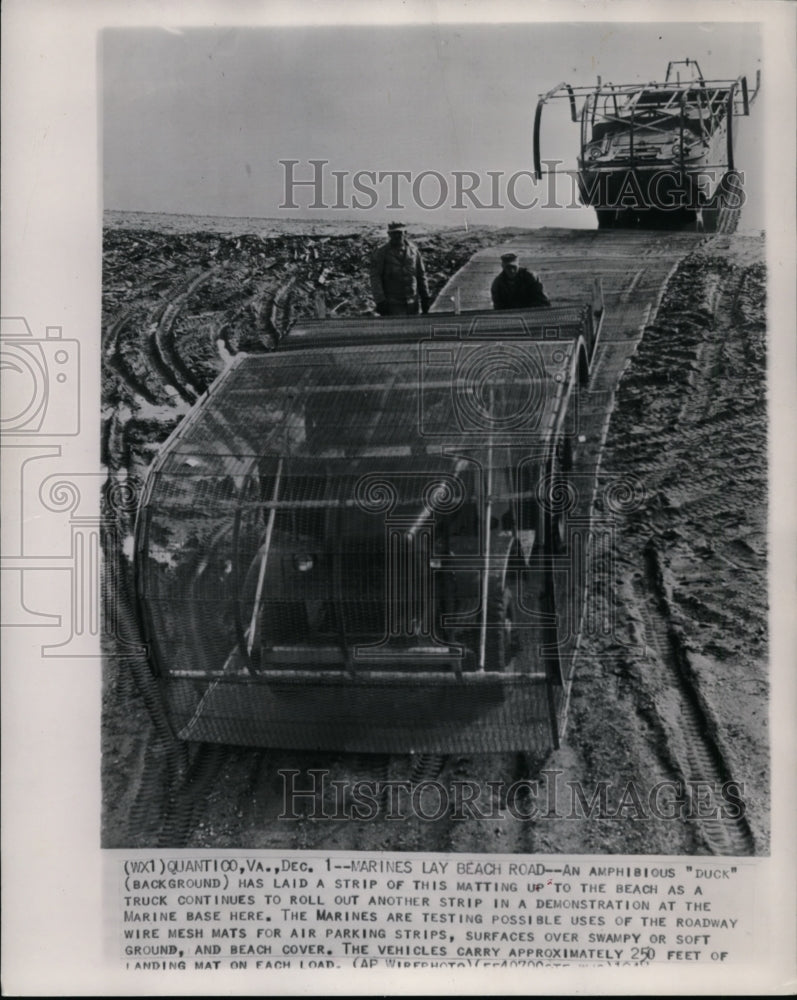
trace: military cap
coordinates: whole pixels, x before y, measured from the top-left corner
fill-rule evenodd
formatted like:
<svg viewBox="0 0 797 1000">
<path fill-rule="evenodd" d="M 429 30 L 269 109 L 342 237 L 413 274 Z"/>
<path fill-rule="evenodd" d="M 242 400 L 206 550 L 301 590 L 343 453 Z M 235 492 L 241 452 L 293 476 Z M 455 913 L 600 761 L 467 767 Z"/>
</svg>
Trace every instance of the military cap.
<svg viewBox="0 0 797 1000">
<path fill-rule="evenodd" d="M 403 222 L 397 221 L 393 221 L 388 224 L 388 232 L 403 230 L 407 228 Z"/>
<path fill-rule="evenodd" d="M 502 264 L 516 262 L 518 258 L 517 254 L 510 252 L 501 255 L 500 259 Z"/>
</svg>

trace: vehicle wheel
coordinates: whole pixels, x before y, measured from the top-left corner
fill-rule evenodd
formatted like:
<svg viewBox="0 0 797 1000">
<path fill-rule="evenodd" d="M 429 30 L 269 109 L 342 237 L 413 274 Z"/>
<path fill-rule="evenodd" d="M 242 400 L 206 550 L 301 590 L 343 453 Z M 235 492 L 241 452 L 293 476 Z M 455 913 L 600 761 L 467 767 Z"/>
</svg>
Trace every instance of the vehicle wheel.
<svg viewBox="0 0 797 1000">
<path fill-rule="evenodd" d="M 309 630 L 309 625 L 305 603 L 300 601 L 264 600 L 261 612 L 261 632 L 263 644 L 268 647 L 293 643 L 301 640 Z"/>
<path fill-rule="evenodd" d="M 577 501 L 576 491 L 565 468 L 566 464 L 572 465 L 572 454 L 566 446 L 566 439 L 563 439 L 552 462 L 550 474 L 543 481 L 547 488 L 547 494 L 544 500 L 545 511 L 544 532 L 546 549 L 550 554 L 557 555 L 563 554 L 567 547 L 567 520 L 569 512 L 573 510 Z"/>
<path fill-rule="evenodd" d="M 606 229 L 614 227 L 616 212 L 612 209 L 596 209 L 596 212 L 598 224 L 598 229 Z"/>
<path fill-rule="evenodd" d="M 567 550 L 567 543 L 565 515 L 561 512 L 557 512 L 552 516 L 551 523 L 551 540 L 554 555 L 563 555 Z"/>
<path fill-rule="evenodd" d="M 714 233 L 717 231 L 720 212 L 722 205 L 719 196 L 702 209 L 702 230 L 698 229 L 698 220 L 696 220 L 695 227 L 700 231 L 707 233 Z"/>
<path fill-rule="evenodd" d="M 496 587 L 488 596 L 486 645 L 485 650 L 485 669 L 492 671 L 506 671 L 515 652 L 515 613 L 514 602 L 509 588 L 500 589 Z"/>
<path fill-rule="evenodd" d="M 561 438 L 557 447 L 557 454 L 561 471 L 566 474 L 571 472 L 573 468 L 576 451 L 574 445 L 572 434 L 566 434 Z"/>
</svg>

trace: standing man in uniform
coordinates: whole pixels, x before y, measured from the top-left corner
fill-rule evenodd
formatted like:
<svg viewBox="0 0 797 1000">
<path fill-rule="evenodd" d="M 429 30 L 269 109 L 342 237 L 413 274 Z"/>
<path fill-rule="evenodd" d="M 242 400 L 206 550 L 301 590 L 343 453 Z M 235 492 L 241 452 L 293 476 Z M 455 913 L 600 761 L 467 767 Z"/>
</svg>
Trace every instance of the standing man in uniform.
<svg viewBox="0 0 797 1000">
<path fill-rule="evenodd" d="M 430 301 L 423 259 L 418 247 L 406 238 L 406 226 L 400 222 L 391 222 L 388 226 L 388 241 L 373 252 L 371 263 L 371 284 L 377 312 L 382 316 L 399 315 L 411 315 L 428 312 Z"/>
<path fill-rule="evenodd" d="M 550 302 L 545 294 L 540 280 L 525 268 L 519 267 L 517 254 L 509 252 L 501 256 L 502 271 L 494 280 L 491 287 L 491 295 L 495 310 L 550 306 Z"/>
</svg>

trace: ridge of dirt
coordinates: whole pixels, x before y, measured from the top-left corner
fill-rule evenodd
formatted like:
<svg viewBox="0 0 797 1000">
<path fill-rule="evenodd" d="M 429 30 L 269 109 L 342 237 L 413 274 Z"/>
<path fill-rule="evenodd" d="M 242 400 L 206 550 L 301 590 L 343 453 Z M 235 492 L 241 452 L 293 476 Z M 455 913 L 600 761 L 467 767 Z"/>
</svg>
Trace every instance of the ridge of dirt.
<svg viewBox="0 0 797 1000">
<path fill-rule="evenodd" d="M 684 737 L 685 699 L 700 716 L 699 735 L 721 762 L 719 782 L 732 779 L 742 790 L 744 817 L 757 854 L 769 848 L 768 678 L 766 580 L 766 408 L 765 279 L 762 239 L 738 236 L 717 246 L 713 240 L 680 264 L 621 384 L 604 451 L 601 473 L 644 498 L 626 513 L 615 511 L 615 568 L 609 611 L 615 626 L 610 642 L 585 637 L 573 687 L 567 737 L 571 772 L 588 787 L 612 772 L 639 785 L 644 797 L 661 780 L 686 783 L 699 779 L 689 760 L 692 740 Z M 645 853 L 681 853 L 698 832 L 691 824 L 657 820 L 642 839 Z M 619 842 L 602 824 L 590 821 L 583 827 L 588 839 L 581 849 L 630 850 L 627 835 Z M 699 841 L 697 853 L 716 850 L 716 845 Z M 681 676 L 666 664 L 676 655 Z M 720 794 L 713 806 L 732 807 Z M 601 731 L 612 724 L 616 740 Z"/>
</svg>

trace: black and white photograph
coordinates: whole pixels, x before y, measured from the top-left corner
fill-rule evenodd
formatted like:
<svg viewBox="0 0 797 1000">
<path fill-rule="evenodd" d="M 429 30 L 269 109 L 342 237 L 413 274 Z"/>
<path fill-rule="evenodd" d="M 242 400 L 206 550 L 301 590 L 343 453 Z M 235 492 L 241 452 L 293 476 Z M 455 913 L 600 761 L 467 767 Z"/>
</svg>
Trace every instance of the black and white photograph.
<svg viewBox="0 0 797 1000">
<path fill-rule="evenodd" d="M 102 460 L 108 479 L 116 624 L 104 658 L 103 833 L 105 846 L 326 848 L 367 850 L 756 855 L 769 852 L 766 309 L 759 96 L 766 88 L 758 25 L 544 24 L 105 31 L 103 35 L 103 287 Z"/>
<path fill-rule="evenodd" d="M 19 995 L 166 993 L 511 992 L 788 992 L 793 969 L 794 518 L 795 14 L 779 4 L 426 4 L 149 3 L 15 2 L 4 13 L 2 378 L 4 737 L 6 972 Z M 47 959 L 33 965 L 32 925 L 42 927 Z"/>
</svg>

